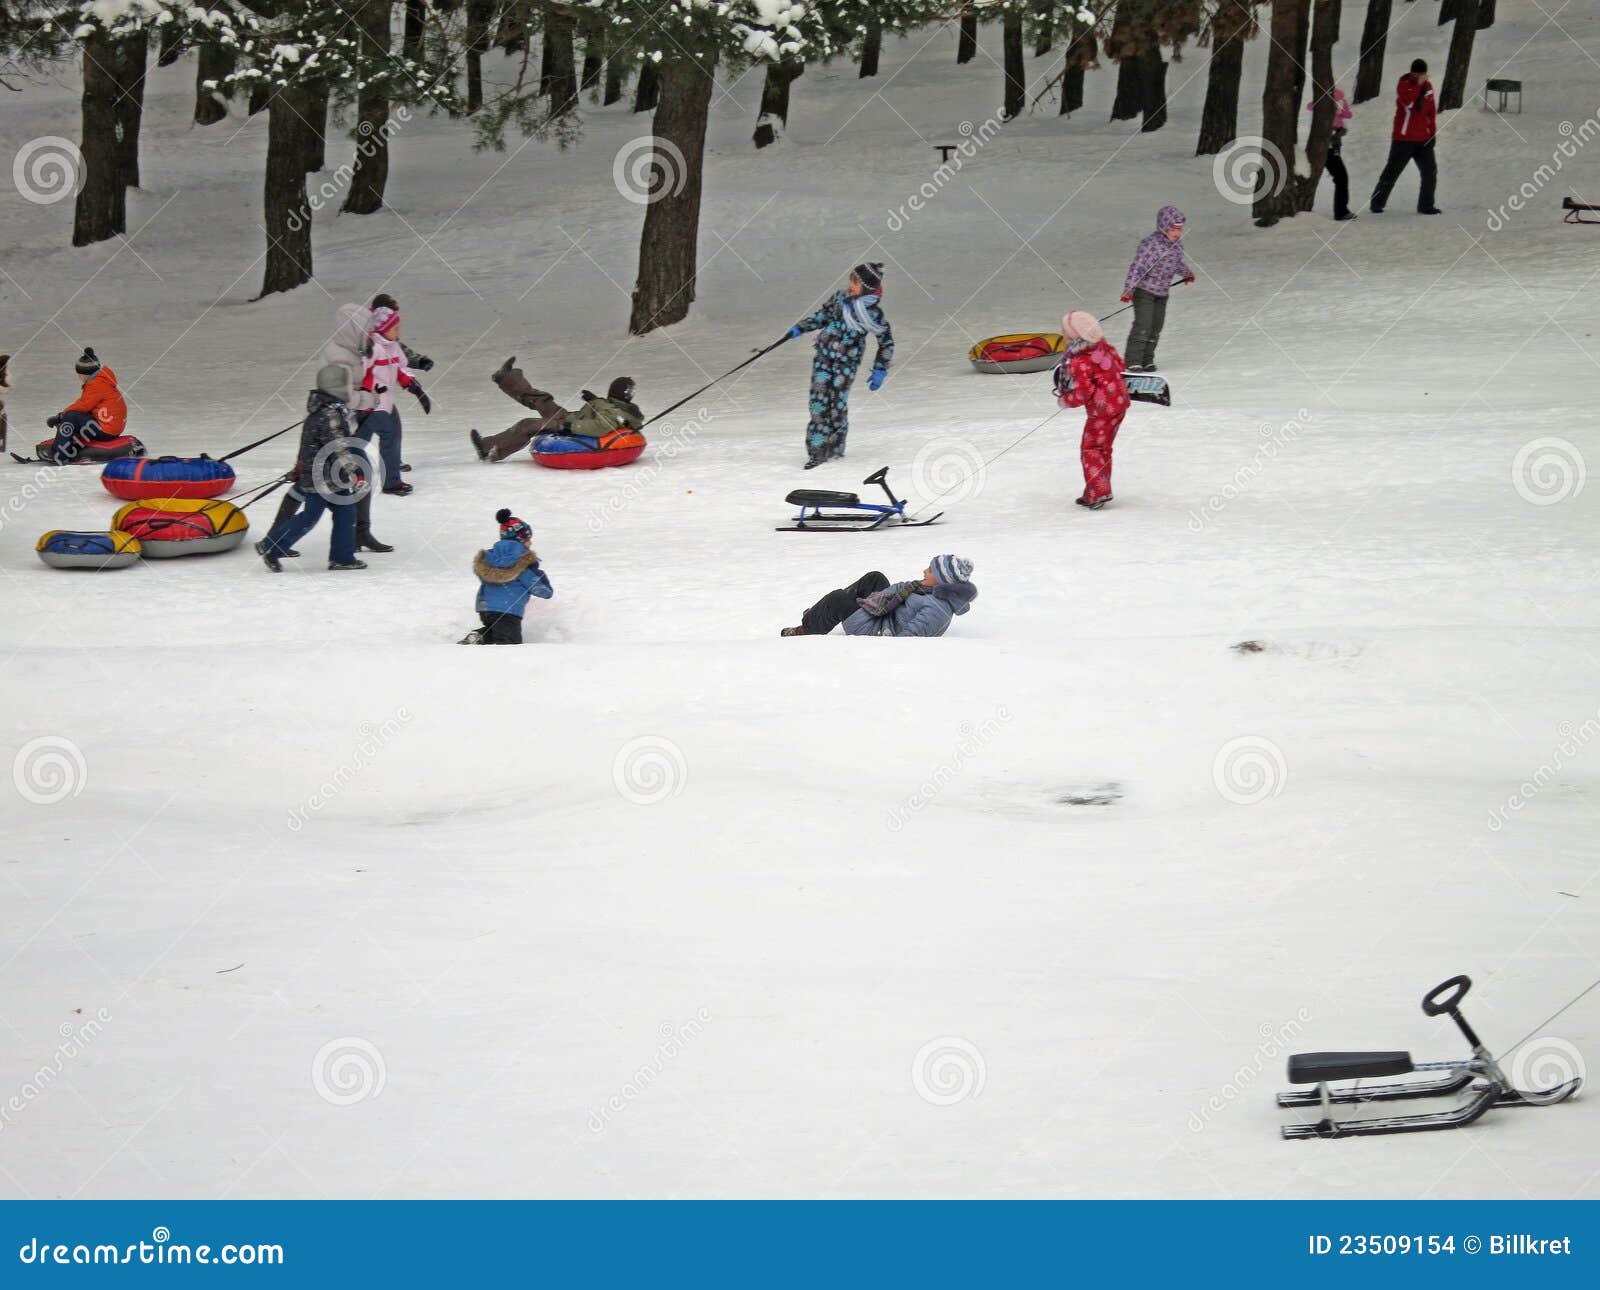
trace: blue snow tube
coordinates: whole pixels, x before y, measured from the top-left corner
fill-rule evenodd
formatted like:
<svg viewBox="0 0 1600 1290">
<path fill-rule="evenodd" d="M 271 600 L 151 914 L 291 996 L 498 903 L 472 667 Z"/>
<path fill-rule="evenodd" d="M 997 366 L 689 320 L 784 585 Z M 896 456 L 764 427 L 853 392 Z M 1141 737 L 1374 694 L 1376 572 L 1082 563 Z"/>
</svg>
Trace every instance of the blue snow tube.
<svg viewBox="0 0 1600 1290">
<path fill-rule="evenodd" d="M 153 498 L 179 498 L 200 499 L 216 497 L 233 487 L 236 473 L 228 463 L 206 457 L 190 458 L 165 456 L 157 458 L 122 458 L 109 462 L 102 471 L 101 482 L 108 492 L 122 500 L 143 500 Z"/>
</svg>

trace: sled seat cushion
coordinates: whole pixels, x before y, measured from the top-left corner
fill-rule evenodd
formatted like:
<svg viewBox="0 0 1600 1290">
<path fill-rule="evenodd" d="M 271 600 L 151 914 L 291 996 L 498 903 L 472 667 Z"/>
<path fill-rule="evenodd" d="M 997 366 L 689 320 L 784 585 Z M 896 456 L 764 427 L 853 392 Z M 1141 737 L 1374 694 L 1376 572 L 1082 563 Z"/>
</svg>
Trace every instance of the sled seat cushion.
<svg viewBox="0 0 1600 1290">
<path fill-rule="evenodd" d="M 1413 1072 L 1411 1054 L 1403 1051 L 1373 1051 L 1369 1052 L 1322 1052 L 1291 1055 L 1288 1062 L 1288 1081 L 1293 1084 L 1306 1084 L 1327 1081 L 1398 1075 Z"/>
<path fill-rule="evenodd" d="M 86 443 L 80 440 L 75 440 L 78 450 L 71 459 L 74 463 L 93 462 L 104 462 L 125 457 L 143 457 L 147 451 L 139 439 L 131 435 L 123 435 L 114 438 L 98 440 Z M 39 442 L 36 446 L 35 455 L 40 461 L 53 462 L 55 441 L 54 437 Z"/>
<path fill-rule="evenodd" d="M 789 493 L 786 499 L 787 504 L 816 506 L 829 505 L 859 505 L 858 494 L 837 491 L 798 489 Z"/>
</svg>

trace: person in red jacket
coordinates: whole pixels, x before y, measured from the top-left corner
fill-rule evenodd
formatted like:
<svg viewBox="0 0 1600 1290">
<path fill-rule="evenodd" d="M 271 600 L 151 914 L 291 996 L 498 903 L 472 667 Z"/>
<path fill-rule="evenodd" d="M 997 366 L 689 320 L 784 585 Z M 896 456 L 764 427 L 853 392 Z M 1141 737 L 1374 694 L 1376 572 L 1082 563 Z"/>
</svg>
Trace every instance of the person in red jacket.
<svg viewBox="0 0 1600 1290">
<path fill-rule="evenodd" d="M 112 370 L 102 364 L 91 348 L 87 348 L 75 364 L 75 371 L 83 382 L 80 397 L 61 412 L 46 419 L 46 425 L 56 432 L 53 453 L 56 464 L 68 464 L 76 458 L 85 444 L 119 438 L 126 429 L 126 405 Z"/>
<path fill-rule="evenodd" d="M 1437 169 L 1435 155 L 1435 142 L 1437 130 L 1436 99 L 1425 60 L 1417 59 L 1397 84 L 1396 107 L 1390 152 L 1370 199 L 1369 208 L 1373 214 L 1382 213 L 1396 182 L 1408 163 L 1415 162 L 1420 174 L 1418 213 L 1429 215 L 1441 214 L 1435 203 Z"/>
<path fill-rule="evenodd" d="M 1117 433 L 1130 404 L 1124 377 L 1124 359 L 1106 339 L 1097 319 L 1084 311 L 1072 311 L 1063 318 L 1063 334 L 1068 346 L 1055 375 L 1055 387 L 1060 405 L 1065 408 L 1086 407 L 1086 421 L 1081 443 L 1081 459 L 1086 487 L 1075 503 L 1096 511 L 1112 500 L 1111 484 L 1112 450 Z"/>
</svg>

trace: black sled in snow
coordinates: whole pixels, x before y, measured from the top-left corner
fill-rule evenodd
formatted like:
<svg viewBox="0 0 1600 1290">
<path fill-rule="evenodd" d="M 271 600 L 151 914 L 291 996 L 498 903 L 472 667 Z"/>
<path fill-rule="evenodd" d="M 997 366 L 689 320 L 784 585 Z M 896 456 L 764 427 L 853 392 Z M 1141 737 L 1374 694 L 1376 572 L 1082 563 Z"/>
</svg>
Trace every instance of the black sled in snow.
<svg viewBox="0 0 1600 1290">
<path fill-rule="evenodd" d="M 924 527 L 933 524 L 942 516 L 942 512 L 923 520 L 913 520 L 906 515 L 906 501 L 896 497 L 886 480 L 888 467 L 882 467 L 862 481 L 864 485 L 879 485 L 887 495 L 888 504 L 862 501 L 856 493 L 810 489 L 795 489 L 786 496 L 786 503 L 800 507 L 792 525 L 779 527 L 777 531 L 867 531 L 885 528 Z"/>
<path fill-rule="evenodd" d="M 1458 1009 L 1472 984 L 1468 976 L 1458 974 L 1426 994 L 1421 1005 L 1427 1016 L 1450 1015 L 1471 1048 L 1470 1056 L 1454 1061 L 1414 1062 L 1407 1051 L 1326 1052 L 1294 1054 L 1288 1060 L 1288 1082 L 1315 1088 L 1279 1093 L 1276 1103 L 1282 1108 L 1321 1107 L 1324 1116 L 1317 1122 L 1282 1126 L 1284 1139 L 1334 1138 L 1451 1129 L 1471 1124 L 1493 1108 L 1550 1106 L 1566 1100 L 1582 1086 L 1581 1076 L 1539 1091 L 1518 1092 Z M 1335 1118 L 1334 1107 L 1458 1095 L 1466 1098 L 1450 1109 L 1372 1118 Z M 1440 1072 L 1434 1078 L 1365 1084 L 1359 1081 L 1422 1072 Z"/>
</svg>

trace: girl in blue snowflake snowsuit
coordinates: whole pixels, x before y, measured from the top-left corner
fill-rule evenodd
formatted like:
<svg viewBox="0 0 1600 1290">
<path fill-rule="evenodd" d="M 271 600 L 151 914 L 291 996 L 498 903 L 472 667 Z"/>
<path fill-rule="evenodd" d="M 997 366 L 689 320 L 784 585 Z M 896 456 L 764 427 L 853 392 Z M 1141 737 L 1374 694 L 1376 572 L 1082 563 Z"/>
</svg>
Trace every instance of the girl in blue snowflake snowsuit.
<svg viewBox="0 0 1600 1290">
<path fill-rule="evenodd" d="M 877 336 L 877 351 L 868 389 L 875 392 L 882 386 L 892 361 L 894 345 L 891 328 L 882 310 L 882 263 L 859 264 L 851 274 L 848 286 L 790 329 L 790 339 L 814 330 L 818 331 L 810 392 L 810 420 L 806 432 L 807 469 L 844 455 L 850 388 L 864 355 L 868 335 Z"/>
</svg>

